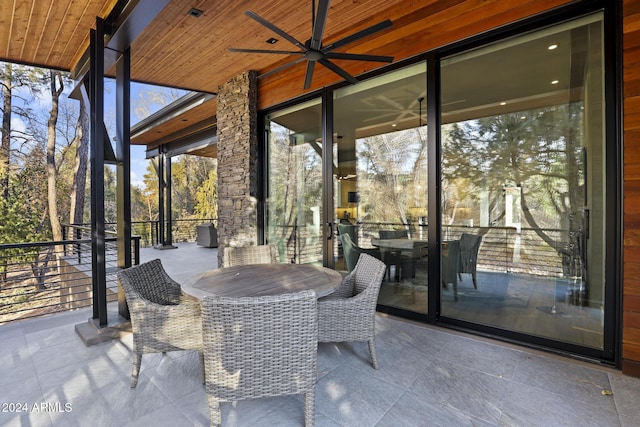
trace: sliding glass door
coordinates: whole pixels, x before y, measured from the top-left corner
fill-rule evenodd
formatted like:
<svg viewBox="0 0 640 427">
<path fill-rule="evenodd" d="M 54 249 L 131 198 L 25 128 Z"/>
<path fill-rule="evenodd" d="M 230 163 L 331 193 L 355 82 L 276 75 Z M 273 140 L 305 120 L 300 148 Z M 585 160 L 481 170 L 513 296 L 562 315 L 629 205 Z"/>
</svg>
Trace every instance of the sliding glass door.
<svg viewBox="0 0 640 427">
<path fill-rule="evenodd" d="M 293 263 L 322 263 L 323 246 L 322 239 L 322 225 L 326 222 L 322 215 L 322 180 L 321 103 L 318 99 L 267 115 L 265 119 L 266 152 L 268 173 L 267 197 L 265 207 L 266 218 L 265 237 L 266 243 L 276 245 L 278 249 L 280 262 Z"/>
<path fill-rule="evenodd" d="M 268 176 L 265 233 L 267 242 L 278 246 L 281 262 L 325 263 L 346 274 L 353 269 L 359 254 L 365 251 L 382 260 L 387 268 L 378 299 L 380 309 L 408 317 L 458 326 L 582 354 L 609 358 L 613 351 L 613 281 L 604 266 L 612 262 L 604 247 L 609 237 L 606 226 L 617 202 L 611 188 L 612 173 L 606 142 L 603 14 L 598 13 L 444 57 L 432 54 L 429 64 L 435 72 L 427 74 L 426 60 L 351 85 L 324 90 L 325 110 L 320 98 L 265 115 L 265 127 Z"/>
<path fill-rule="evenodd" d="M 387 266 L 387 272 L 380 291 L 379 304 L 425 314 L 427 307 L 427 153 L 426 108 L 426 63 L 418 63 L 351 86 L 335 90 L 333 100 L 333 126 L 334 130 L 333 169 L 335 220 L 339 237 L 335 240 L 335 264 L 338 269 L 349 271 L 358 252 L 365 251 L 383 260 Z"/>
<path fill-rule="evenodd" d="M 441 62 L 442 218 L 442 264 L 441 313 L 445 317 L 596 349 L 604 349 L 605 291 L 605 208 L 607 204 L 605 158 L 603 27 L 601 13 L 446 58 Z"/>
</svg>

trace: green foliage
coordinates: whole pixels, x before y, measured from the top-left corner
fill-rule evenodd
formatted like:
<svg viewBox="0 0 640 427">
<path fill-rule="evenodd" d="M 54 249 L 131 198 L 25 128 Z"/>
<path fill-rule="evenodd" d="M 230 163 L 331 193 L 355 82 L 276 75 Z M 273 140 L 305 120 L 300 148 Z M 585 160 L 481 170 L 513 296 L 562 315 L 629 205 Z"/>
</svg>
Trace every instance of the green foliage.
<svg viewBox="0 0 640 427">
<path fill-rule="evenodd" d="M 38 151 L 37 147 L 29 158 L 29 162 L 24 165 L 22 170 L 12 176 L 9 182 L 9 198 L 0 200 L 0 243 L 32 242 L 45 240 L 50 237 L 50 229 L 48 225 L 46 193 L 46 187 L 43 192 L 41 183 L 46 181 L 46 173 L 42 156 L 37 155 Z"/>
<path fill-rule="evenodd" d="M 215 159 L 186 155 L 181 155 L 171 159 L 172 209 L 172 219 L 209 218 L 217 218 L 217 163 Z M 132 219 L 136 221 L 157 220 L 158 216 L 158 176 L 156 170 L 156 161 L 151 161 L 147 167 L 143 180 L 144 186 L 136 193 L 132 192 L 132 199 L 138 207 L 135 211 L 132 207 Z"/>
<path fill-rule="evenodd" d="M 443 205 L 445 218 L 455 219 L 456 209 L 461 205 L 478 206 L 481 192 L 489 195 L 491 220 L 501 221 L 504 217 L 505 207 L 504 191 L 510 188 L 521 189 L 520 205 L 523 215 L 523 222 L 536 229 L 544 240 L 551 244 L 553 240 L 541 230 L 547 228 L 578 228 L 582 225 L 576 219 L 580 218 L 584 200 L 583 123 L 583 112 L 582 103 L 576 102 L 520 112 L 504 114 L 445 126 L 443 130 Z"/>
<path fill-rule="evenodd" d="M 194 213 L 198 218 L 217 218 L 217 200 L 218 196 L 217 189 L 217 169 L 210 169 L 207 178 L 197 190 L 196 195 L 196 199 Z"/>
<path fill-rule="evenodd" d="M 358 187 L 363 203 L 360 208 L 366 212 L 366 218 L 361 218 L 369 222 L 377 222 L 406 223 L 410 214 L 410 209 L 416 207 L 426 208 L 427 173 L 426 156 L 427 145 L 426 138 L 422 133 L 427 131 L 423 128 L 415 128 L 384 134 L 377 135 L 357 140 L 356 150 L 359 159 L 358 166 Z"/>
</svg>

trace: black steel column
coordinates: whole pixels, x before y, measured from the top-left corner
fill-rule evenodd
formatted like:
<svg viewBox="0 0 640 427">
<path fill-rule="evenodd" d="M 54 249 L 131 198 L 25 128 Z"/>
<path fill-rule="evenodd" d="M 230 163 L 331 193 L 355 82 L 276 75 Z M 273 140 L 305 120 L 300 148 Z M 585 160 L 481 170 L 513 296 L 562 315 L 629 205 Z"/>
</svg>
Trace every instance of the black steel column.
<svg viewBox="0 0 640 427">
<path fill-rule="evenodd" d="M 96 17 L 96 30 L 90 30 L 90 100 L 91 122 L 91 141 L 90 145 L 91 157 L 91 224 L 93 318 L 101 326 L 107 326 L 106 275 L 104 200 L 104 166 L 105 162 L 104 137 L 104 21 Z"/>
<path fill-rule="evenodd" d="M 164 165 L 165 155 L 163 151 L 163 147 L 161 147 L 161 152 L 158 157 L 158 162 L 156 171 L 158 178 L 158 209 L 159 239 L 158 244 L 155 248 L 162 248 L 164 244 L 165 240 L 165 209 L 164 190 L 165 186 L 164 177 Z"/>
<path fill-rule="evenodd" d="M 332 92 L 324 88 L 322 94 L 322 156 L 323 178 L 323 204 L 324 208 L 322 213 L 325 224 L 322 234 L 323 240 L 323 265 L 327 267 L 334 268 L 335 264 L 334 255 L 334 244 L 333 239 L 335 235 L 334 231 L 335 227 L 334 221 L 335 215 L 333 187 L 334 162 L 333 155 L 333 101 Z"/>
<path fill-rule="evenodd" d="M 172 203 L 171 194 L 172 190 L 171 167 L 171 157 L 166 155 L 165 162 L 165 184 L 164 188 L 166 193 L 165 196 L 165 203 L 164 208 L 166 211 L 166 241 L 163 242 L 163 246 L 166 248 L 173 248 L 172 241 Z"/>
<path fill-rule="evenodd" d="M 118 267 L 125 268 L 132 266 L 131 235 L 131 193 L 130 166 L 131 162 L 130 155 L 130 49 L 126 49 L 119 58 L 116 64 L 116 147 L 117 169 L 117 231 Z M 123 290 L 118 286 L 118 311 L 121 316 L 127 319 L 129 318 L 129 312 Z"/>
<path fill-rule="evenodd" d="M 158 210 L 159 216 L 158 220 L 159 226 L 159 238 L 158 245 L 155 246 L 155 249 L 176 249 L 177 247 L 172 244 L 172 227 L 171 204 L 171 159 L 166 152 L 166 147 L 162 146 L 159 149 L 160 153 L 157 157 L 158 163 L 156 166 L 156 170 L 158 178 Z"/>
<path fill-rule="evenodd" d="M 428 305 L 427 318 L 430 323 L 434 323 L 440 315 L 441 248 L 440 243 L 441 231 L 441 148 L 440 127 L 441 123 L 439 102 L 440 96 L 440 71 L 438 59 L 434 53 L 427 55 L 427 94 L 428 168 L 428 256 Z"/>
</svg>

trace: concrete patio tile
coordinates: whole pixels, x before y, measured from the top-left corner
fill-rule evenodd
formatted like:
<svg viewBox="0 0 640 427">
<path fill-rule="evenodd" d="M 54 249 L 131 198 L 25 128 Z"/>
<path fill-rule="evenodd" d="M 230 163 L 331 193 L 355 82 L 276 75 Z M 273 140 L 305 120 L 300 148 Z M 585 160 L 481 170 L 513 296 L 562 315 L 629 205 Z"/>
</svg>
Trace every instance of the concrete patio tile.
<svg viewBox="0 0 640 427">
<path fill-rule="evenodd" d="M 376 315 L 377 347 L 380 369 L 372 369 L 367 343 L 319 343 L 316 394 L 316 427 L 450 426 L 608 426 L 636 427 L 640 416 L 640 379 L 626 376 L 612 369 L 435 327 L 418 325 L 382 315 Z M 89 426 L 209 426 L 209 417 L 205 390 L 201 380 L 198 354 L 194 350 L 144 355 L 138 385 L 134 390 L 129 387 L 132 362 L 132 336 L 85 348 L 73 330 L 74 322 L 85 319 L 89 311 L 80 314 L 51 316 L 19 322 L 7 329 L 0 325 L 0 403 L 11 401 L 54 405 L 47 411 L 20 413 L 0 412 L 0 426 L 82 427 Z M 304 408 L 302 394 L 222 403 L 224 426 L 262 427 L 303 425 Z M 56 411 L 55 405 L 70 405 L 69 411 Z M 601 390 L 612 390 L 613 396 L 603 395 Z"/>
<path fill-rule="evenodd" d="M 608 373 L 596 367 L 591 368 L 580 362 L 575 362 L 557 357 L 540 356 L 535 354 L 529 354 L 518 363 L 512 377 L 513 381 L 529 386 L 545 390 L 555 395 L 564 396 L 573 401 L 594 405 L 597 410 L 605 412 L 616 412 L 614 399 L 609 396 L 603 396 L 602 390 L 611 390 Z"/>
<path fill-rule="evenodd" d="M 502 378 L 508 379 L 512 377 L 515 369 L 521 359 L 526 357 L 526 353 L 493 343 L 490 343 L 461 336 L 454 340 L 450 340 L 438 353 L 436 357 L 440 360 L 445 360 L 464 367 L 471 367 L 475 370 Z"/>
<path fill-rule="evenodd" d="M 362 374 L 361 370 L 343 364 L 325 376 L 321 382 L 316 385 L 316 410 L 321 414 L 325 415 L 341 425 L 350 426 L 360 425 L 365 426 L 374 426 L 392 406 L 403 393 L 403 389 L 374 377 Z"/>
<path fill-rule="evenodd" d="M 501 405 L 506 385 L 506 380 L 478 371 L 440 360 L 436 360 L 420 375 L 416 379 L 409 389 L 412 393 L 424 397 L 426 401 L 448 405 L 458 410 L 491 423 L 497 423 L 502 414 Z"/>
<path fill-rule="evenodd" d="M 619 419 L 615 411 L 609 411 L 600 409 L 597 404 L 584 403 L 573 399 L 571 395 L 566 395 L 558 393 L 551 393 L 546 390 L 520 383 L 509 382 L 502 404 L 503 413 L 500 419 L 500 425 L 512 425 L 525 427 L 552 426 L 564 426 L 571 427 L 579 425 L 583 427 L 591 426 L 595 427 L 603 426 L 612 427 L 620 425 Z M 600 399 L 606 399 L 613 401 L 612 396 L 600 396 Z"/>
<path fill-rule="evenodd" d="M 424 396 L 418 395 L 411 392 L 405 392 L 396 403 L 375 426 L 379 427 L 416 426 L 431 427 L 444 427 L 459 426 L 488 427 L 497 425 L 474 417 L 446 404 L 431 400 Z"/>
</svg>

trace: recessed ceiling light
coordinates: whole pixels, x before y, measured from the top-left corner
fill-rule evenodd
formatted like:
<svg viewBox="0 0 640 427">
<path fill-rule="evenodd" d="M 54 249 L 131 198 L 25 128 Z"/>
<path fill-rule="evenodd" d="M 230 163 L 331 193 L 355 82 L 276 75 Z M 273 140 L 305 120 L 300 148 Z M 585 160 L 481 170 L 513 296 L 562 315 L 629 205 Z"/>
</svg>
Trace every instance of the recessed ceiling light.
<svg viewBox="0 0 640 427">
<path fill-rule="evenodd" d="M 559 46 L 556 44 L 552 44 L 548 46 L 548 50 L 553 50 L 557 48 Z"/>
<path fill-rule="evenodd" d="M 395 127 L 398 125 L 395 123 L 394 123 L 390 126 Z"/>
<path fill-rule="evenodd" d="M 188 12 L 187 14 L 194 17 L 200 17 L 203 13 L 203 11 L 195 8 L 191 8 Z"/>
<path fill-rule="evenodd" d="M 500 105 L 502 106 L 506 105 L 506 102 L 501 102 Z"/>
<path fill-rule="evenodd" d="M 267 43 L 272 45 L 278 42 L 278 39 L 272 37 L 272 38 L 267 39 L 266 42 Z"/>
<path fill-rule="evenodd" d="M 554 85 L 559 83 L 559 80 L 554 80 L 550 82 L 552 83 L 550 84 L 553 84 Z"/>
</svg>

